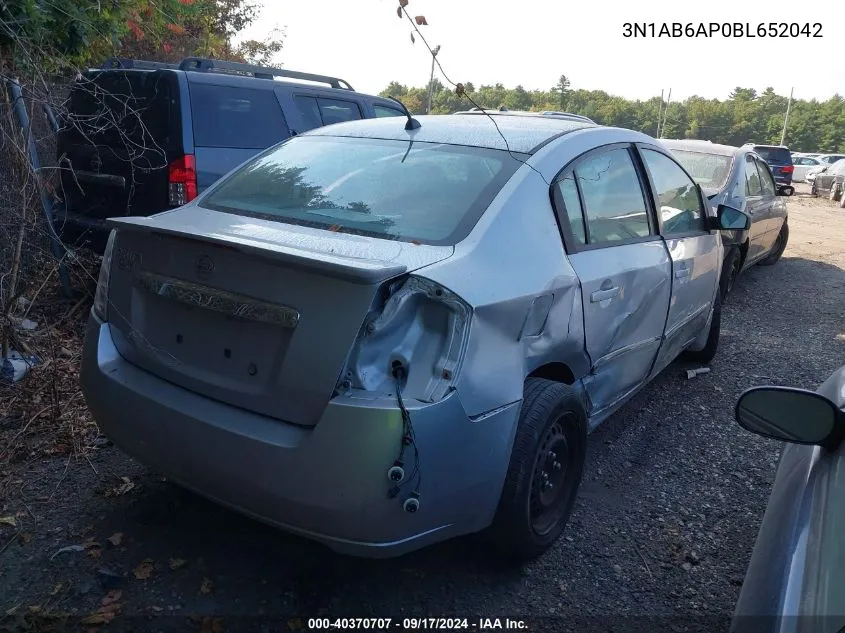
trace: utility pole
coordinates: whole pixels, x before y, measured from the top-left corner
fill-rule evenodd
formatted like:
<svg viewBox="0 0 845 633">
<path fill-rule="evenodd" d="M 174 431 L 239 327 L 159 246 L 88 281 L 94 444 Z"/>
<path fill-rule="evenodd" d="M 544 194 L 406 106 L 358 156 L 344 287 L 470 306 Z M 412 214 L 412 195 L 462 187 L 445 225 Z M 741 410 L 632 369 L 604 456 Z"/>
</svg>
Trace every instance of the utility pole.
<svg viewBox="0 0 845 633">
<path fill-rule="evenodd" d="M 440 44 L 432 50 L 432 57 L 431 72 L 429 86 L 427 109 L 426 113 L 430 115 L 432 104 L 433 84 L 435 64 L 436 57 L 440 50 Z"/>
<path fill-rule="evenodd" d="M 666 124 L 668 117 L 668 110 L 671 100 L 671 94 L 672 90 L 670 87 L 668 94 L 662 127 L 661 128 L 661 132 L 659 138 L 663 138 L 665 134 L 665 130 Z"/>
<path fill-rule="evenodd" d="M 655 138 L 659 138 L 660 136 L 661 120 L 662 110 L 664 99 L 664 89 L 661 89 L 661 95 L 658 113 L 657 122 L 657 128 Z"/>
<path fill-rule="evenodd" d="M 784 145 L 787 130 L 787 126 L 791 107 L 791 102 L 793 97 L 794 87 L 792 87 L 790 92 L 783 128 L 780 145 Z"/>
</svg>

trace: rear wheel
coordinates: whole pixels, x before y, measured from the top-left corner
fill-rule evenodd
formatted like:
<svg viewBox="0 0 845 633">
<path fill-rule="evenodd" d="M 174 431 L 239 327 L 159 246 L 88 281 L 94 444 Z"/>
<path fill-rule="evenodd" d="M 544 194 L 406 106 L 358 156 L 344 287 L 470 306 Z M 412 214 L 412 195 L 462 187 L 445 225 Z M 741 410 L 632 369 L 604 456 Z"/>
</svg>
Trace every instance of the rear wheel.
<svg viewBox="0 0 845 633">
<path fill-rule="evenodd" d="M 839 201 L 841 195 L 840 190 L 838 185 L 834 183 L 831 187 L 829 195 L 829 199 L 832 201 Z"/>
<path fill-rule="evenodd" d="M 721 298 L 723 303 L 733 289 L 735 281 L 740 272 L 741 264 L 741 254 L 739 248 L 735 247 L 731 247 L 725 257 L 720 282 L 720 288 Z"/>
<path fill-rule="evenodd" d="M 721 308 L 722 304 L 721 297 L 721 293 L 717 293 L 714 302 L 713 312 L 710 325 L 707 341 L 703 349 L 698 351 L 687 350 L 680 356 L 684 360 L 703 363 L 709 363 L 714 358 L 717 351 L 720 336 L 721 314 Z"/>
<path fill-rule="evenodd" d="M 773 265 L 778 262 L 783 254 L 788 243 L 789 233 L 788 225 L 784 223 L 773 247 L 771 251 L 766 258 L 761 261 L 760 265 L 766 266 Z"/>
<path fill-rule="evenodd" d="M 839 204 L 840 208 L 845 208 L 845 195 L 841 195 Z"/>
<path fill-rule="evenodd" d="M 810 195 L 813 196 L 818 196 L 818 191 L 817 191 L 815 182 L 814 180 L 811 184 Z"/>
<path fill-rule="evenodd" d="M 523 403 L 509 466 L 502 494 L 493 523 L 487 533 L 488 540 L 504 554 L 521 559 L 535 558 L 552 546 L 562 533 L 573 507 L 582 476 L 586 452 L 587 417 L 581 402 L 570 386 L 539 378 L 528 378 L 525 383 Z"/>
</svg>

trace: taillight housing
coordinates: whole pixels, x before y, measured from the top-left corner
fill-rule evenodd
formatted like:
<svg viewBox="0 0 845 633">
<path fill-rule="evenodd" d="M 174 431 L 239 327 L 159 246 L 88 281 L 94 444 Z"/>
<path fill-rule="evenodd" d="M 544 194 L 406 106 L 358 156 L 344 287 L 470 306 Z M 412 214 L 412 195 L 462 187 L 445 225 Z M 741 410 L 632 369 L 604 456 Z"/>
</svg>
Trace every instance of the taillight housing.
<svg viewBox="0 0 845 633">
<path fill-rule="evenodd" d="M 184 205 L 196 198 L 198 193 L 197 182 L 196 164 L 194 155 L 185 155 L 171 162 L 169 166 L 169 203 L 171 207 L 176 207 Z"/>
<path fill-rule="evenodd" d="M 469 338 L 472 310 L 460 297 L 437 283 L 425 278 L 411 275 L 390 284 L 386 291 L 386 299 L 367 316 L 352 349 L 338 386 L 338 393 L 366 392 L 378 395 L 396 394 L 396 369 L 401 368 L 403 396 L 425 402 L 437 402 L 449 395 L 457 381 Z"/>
<path fill-rule="evenodd" d="M 794 171 L 794 166 L 792 165 L 786 165 L 781 168 L 783 173 L 788 174 L 793 173 Z"/>
<path fill-rule="evenodd" d="M 93 304 L 93 313 L 103 322 L 108 321 L 108 305 L 109 293 L 110 273 L 113 256 L 114 244 L 117 232 L 114 228 L 110 233 L 103 255 L 99 273 L 98 281 Z"/>
</svg>

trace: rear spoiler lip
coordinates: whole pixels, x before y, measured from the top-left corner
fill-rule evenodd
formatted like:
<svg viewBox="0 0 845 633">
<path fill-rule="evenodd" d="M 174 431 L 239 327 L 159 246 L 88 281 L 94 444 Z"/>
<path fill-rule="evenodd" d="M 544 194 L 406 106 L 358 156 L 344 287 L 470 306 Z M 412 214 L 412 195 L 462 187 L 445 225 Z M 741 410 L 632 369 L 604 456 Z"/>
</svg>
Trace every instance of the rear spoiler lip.
<svg viewBox="0 0 845 633">
<path fill-rule="evenodd" d="M 150 224 L 148 217 L 115 217 L 106 220 L 106 226 L 112 228 L 179 237 L 235 248 L 253 255 L 287 264 L 300 269 L 323 272 L 333 277 L 361 284 L 377 284 L 408 272 L 408 267 L 403 264 L 392 264 L 388 262 L 359 259 L 322 253 L 317 254 L 287 246 L 267 244 L 232 235 L 219 235 L 196 234 L 189 231 L 163 227 Z"/>
</svg>

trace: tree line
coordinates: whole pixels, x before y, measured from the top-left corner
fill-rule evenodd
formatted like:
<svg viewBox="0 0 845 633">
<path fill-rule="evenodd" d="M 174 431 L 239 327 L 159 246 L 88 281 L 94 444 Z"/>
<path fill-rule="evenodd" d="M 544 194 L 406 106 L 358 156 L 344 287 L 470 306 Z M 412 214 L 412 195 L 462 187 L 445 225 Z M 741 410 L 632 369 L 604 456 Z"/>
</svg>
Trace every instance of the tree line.
<svg viewBox="0 0 845 633">
<path fill-rule="evenodd" d="M 655 136 L 658 130 L 658 122 L 665 118 L 665 128 L 661 134 L 662 138 L 691 138 L 738 146 L 748 142 L 779 145 L 789 98 L 776 94 L 771 86 L 759 93 L 755 89 L 738 87 L 724 100 L 693 96 L 679 102 L 661 103 L 660 95 L 648 100 L 631 100 L 599 90 L 572 89 L 566 77 L 562 76 L 557 84 L 549 90 L 527 90 L 520 86 L 508 88 L 501 84 L 475 86 L 471 83 L 463 84 L 471 100 L 446 87 L 436 78 L 432 83 L 432 114 L 447 114 L 472 108 L 472 101 L 484 108 L 537 111 L 558 110 L 584 115 L 603 125 L 622 127 L 636 130 Z M 816 152 L 845 152 L 845 99 L 836 95 L 825 101 L 793 99 L 790 109 L 785 143 L 793 151 Z M 397 97 L 415 114 L 426 113 L 430 86 L 412 87 L 393 81 L 380 95 Z"/>
</svg>

